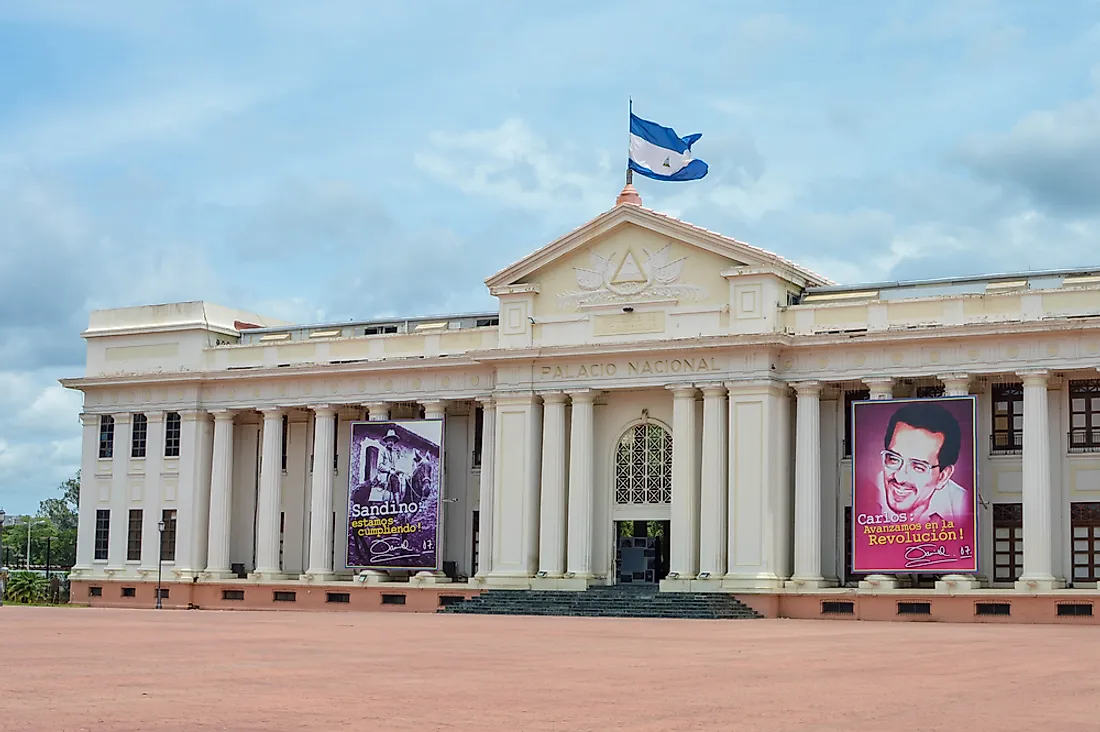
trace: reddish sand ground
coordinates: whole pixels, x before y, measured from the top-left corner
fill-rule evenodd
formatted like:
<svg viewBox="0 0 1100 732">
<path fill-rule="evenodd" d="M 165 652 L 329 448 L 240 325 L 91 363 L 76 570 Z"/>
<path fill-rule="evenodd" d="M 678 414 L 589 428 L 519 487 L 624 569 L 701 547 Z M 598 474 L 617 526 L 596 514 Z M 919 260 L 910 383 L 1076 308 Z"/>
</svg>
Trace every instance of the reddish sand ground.
<svg viewBox="0 0 1100 732">
<path fill-rule="evenodd" d="M 1095 627 L 799 621 L 692 621 L 482 617 L 386 613 L 225 612 L 26 608 L 0 607 L 0 730 L 19 730 L 475 730 L 519 732 L 589 730 L 886 731 L 1100 729 L 1100 638 Z"/>
</svg>

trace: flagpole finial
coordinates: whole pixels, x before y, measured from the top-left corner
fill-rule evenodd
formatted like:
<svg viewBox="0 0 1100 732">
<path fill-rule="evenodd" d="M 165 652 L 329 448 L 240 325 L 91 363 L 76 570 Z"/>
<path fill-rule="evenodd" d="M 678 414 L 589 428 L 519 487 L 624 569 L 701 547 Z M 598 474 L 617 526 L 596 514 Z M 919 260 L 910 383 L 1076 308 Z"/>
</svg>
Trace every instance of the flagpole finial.
<svg viewBox="0 0 1100 732">
<path fill-rule="evenodd" d="M 628 181 L 616 199 L 616 205 L 627 204 L 642 206 L 642 201 L 641 196 L 634 187 L 628 176 Z"/>
</svg>

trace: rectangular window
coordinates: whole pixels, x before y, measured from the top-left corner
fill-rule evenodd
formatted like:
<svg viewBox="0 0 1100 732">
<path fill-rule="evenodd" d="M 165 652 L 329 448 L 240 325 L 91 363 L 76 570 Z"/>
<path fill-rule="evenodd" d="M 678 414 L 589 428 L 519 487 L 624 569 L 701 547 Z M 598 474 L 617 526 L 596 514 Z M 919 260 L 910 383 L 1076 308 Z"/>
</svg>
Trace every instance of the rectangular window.
<svg viewBox="0 0 1100 732">
<path fill-rule="evenodd" d="M 288 463 L 288 415 L 284 414 L 282 417 L 281 432 L 281 470 L 286 472 Z"/>
<path fill-rule="evenodd" d="M 1100 581 L 1100 502 L 1073 502 L 1071 506 L 1071 515 L 1073 584 Z"/>
<path fill-rule="evenodd" d="M 398 332 L 398 326 L 394 325 L 381 325 L 377 326 L 369 326 L 364 329 L 364 335 L 395 334 Z"/>
<path fill-rule="evenodd" d="M 476 320 L 475 327 L 479 328 L 488 327 L 497 327 L 499 324 L 499 317 L 491 317 L 489 318 L 482 318 Z"/>
<path fill-rule="evenodd" d="M 100 430 L 99 435 L 99 446 L 98 457 L 101 459 L 108 459 L 113 457 L 114 427 L 114 420 L 112 416 L 108 415 L 101 415 L 99 419 Z"/>
<path fill-rule="evenodd" d="M 148 423 L 146 415 L 140 413 L 132 415 L 131 452 L 131 458 L 142 458 L 146 457 L 146 452 L 148 428 Z"/>
<path fill-rule="evenodd" d="M 484 430 L 484 407 L 478 406 L 475 411 L 475 419 L 472 464 L 476 469 L 482 465 L 482 457 Z"/>
<path fill-rule="evenodd" d="M 125 598 L 129 597 L 130 598 L 136 597 L 136 587 L 122 587 L 121 590 L 121 596 Z"/>
<path fill-rule="evenodd" d="M 1023 532 L 1022 503 L 999 503 L 993 505 L 994 561 L 994 583 L 1008 583 L 1017 581 L 1022 573 L 1023 561 Z"/>
<path fill-rule="evenodd" d="M 179 457 L 180 453 L 181 437 L 181 417 L 179 413 L 171 412 L 166 415 L 165 424 L 165 449 L 164 453 L 165 457 Z"/>
<path fill-rule="evenodd" d="M 1070 413 L 1070 425 L 1069 444 L 1071 450 L 1092 452 L 1100 449 L 1100 380 L 1085 380 L 1081 381 L 1071 381 L 1069 385 Z"/>
<path fill-rule="evenodd" d="M 161 561 L 175 561 L 176 551 L 177 511 L 174 509 L 164 509 L 162 513 L 162 520 L 164 524 L 164 528 L 161 537 Z"/>
<path fill-rule="evenodd" d="M 96 513 L 96 521 L 94 551 L 94 558 L 97 560 L 108 560 L 110 527 L 110 509 L 99 509 Z"/>
<path fill-rule="evenodd" d="M 992 388 L 992 413 L 991 454 L 1018 454 L 1022 451 L 1023 429 L 1023 389 L 1022 384 L 995 384 Z"/>
<path fill-rule="evenodd" d="M 851 457 L 852 453 L 852 404 L 857 401 L 862 401 L 870 398 L 870 394 L 869 390 L 857 390 L 853 391 L 846 391 L 844 395 L 844 427 L 843 450 L 843 457 Z"/>
<path fill-rule="evenodd" d="M 143 509 L 130 509 L 129 514 L 127 541 L 127 561 L 141 561 Z"/>
</svg>

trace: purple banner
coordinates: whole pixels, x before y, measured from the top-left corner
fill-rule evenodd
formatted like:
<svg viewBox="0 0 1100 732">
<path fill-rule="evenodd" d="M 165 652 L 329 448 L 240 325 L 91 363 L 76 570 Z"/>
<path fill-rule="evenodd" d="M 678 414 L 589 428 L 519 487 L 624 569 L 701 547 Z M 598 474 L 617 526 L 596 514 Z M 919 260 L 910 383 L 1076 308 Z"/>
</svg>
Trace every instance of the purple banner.
<svg viewBox="0 0 1100 732">
<path fill-rule="evenodd" d="M 440 520 L 443 441 L 443 419 L 376 422 L 357 422 L 352 424 L 349 469 L 347 567 L 360 569 L 435 570 L 440 568 Z"/>
<path fill-rule="evenodd" d="M 975 399 L 971 396 L 922 399 L 866 401 L 853 403 L 852 421 L 853 451 L 853 573 L 968 573 L 977 572 L 977 499 Z"/>
</svg>

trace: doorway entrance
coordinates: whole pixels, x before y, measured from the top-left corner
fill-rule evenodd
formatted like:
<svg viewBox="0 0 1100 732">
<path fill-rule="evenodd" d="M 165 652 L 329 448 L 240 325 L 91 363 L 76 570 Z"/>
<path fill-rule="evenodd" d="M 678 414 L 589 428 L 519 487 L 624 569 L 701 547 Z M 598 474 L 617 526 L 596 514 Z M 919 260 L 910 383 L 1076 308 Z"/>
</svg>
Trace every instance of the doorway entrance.
<svg viewBox="0 0 1100 732">
<path fill-rule="evenodd" d="M 656 584 L 668 575 L 669 567 L 669 544 L 670 522 L 666 520 L 628 520 L 615 522 L 615 576 L 617 584 L 629 584 L 633 585 Z"/>
</svg>

